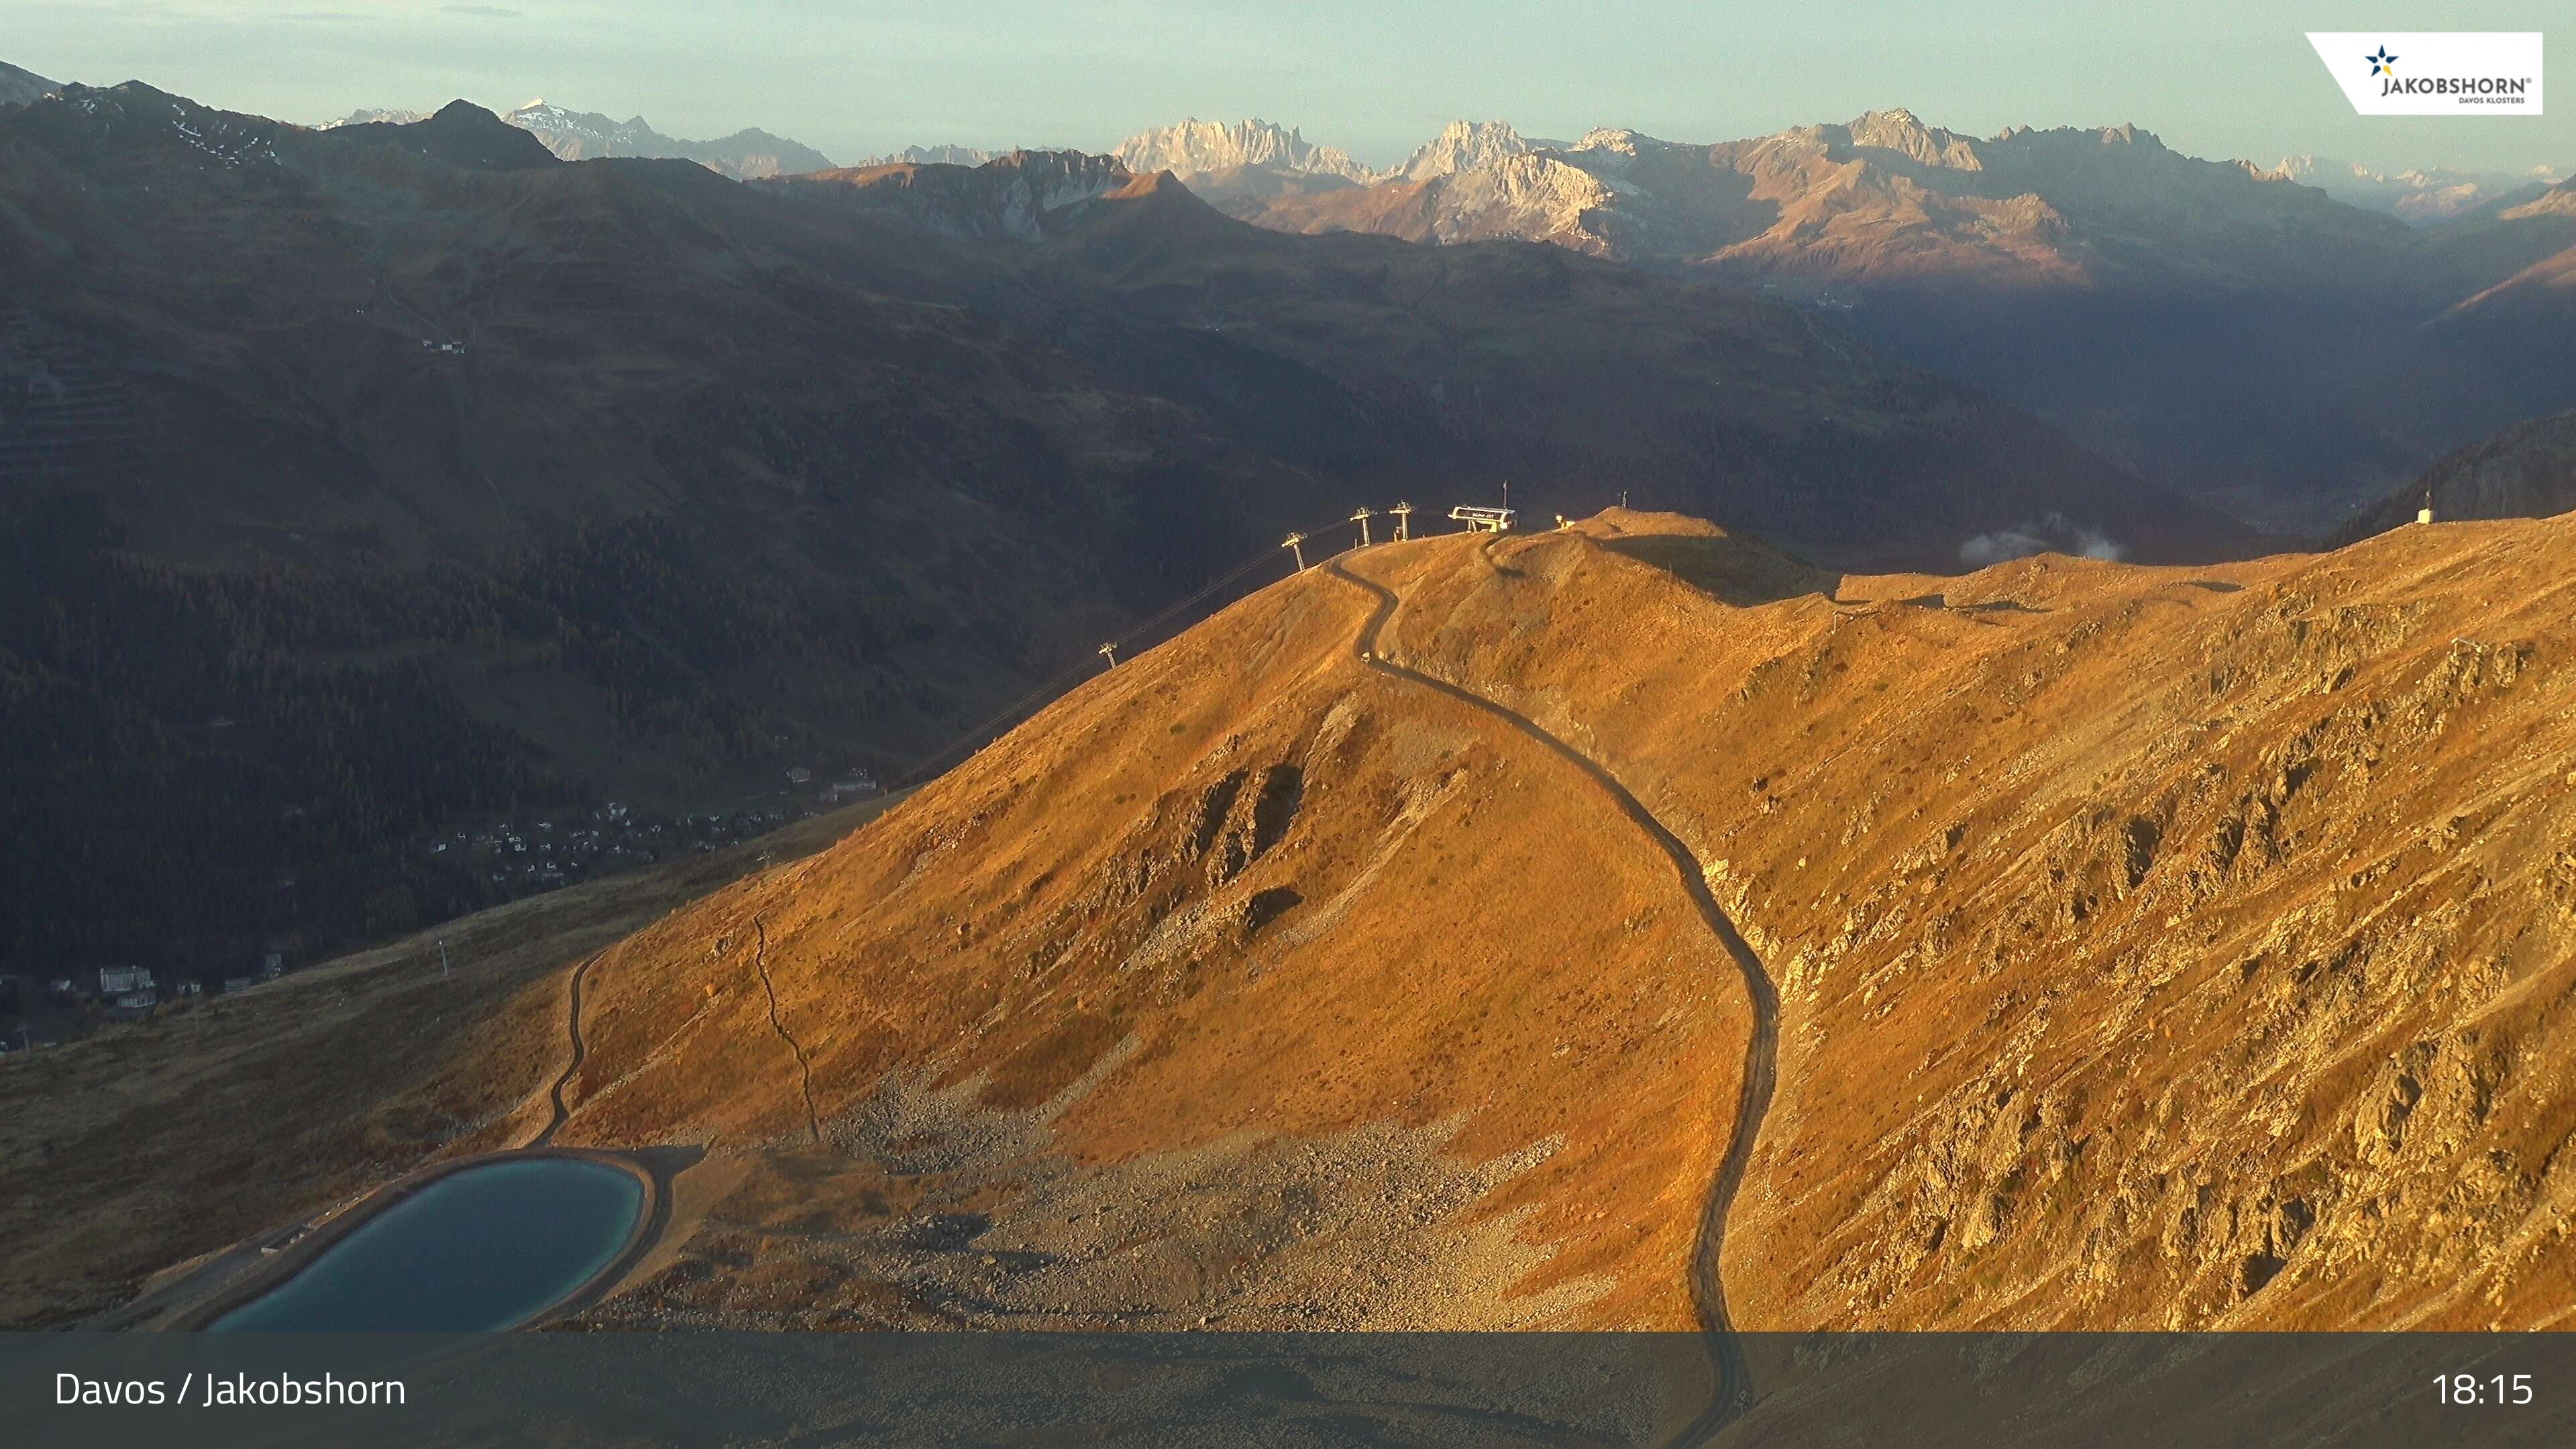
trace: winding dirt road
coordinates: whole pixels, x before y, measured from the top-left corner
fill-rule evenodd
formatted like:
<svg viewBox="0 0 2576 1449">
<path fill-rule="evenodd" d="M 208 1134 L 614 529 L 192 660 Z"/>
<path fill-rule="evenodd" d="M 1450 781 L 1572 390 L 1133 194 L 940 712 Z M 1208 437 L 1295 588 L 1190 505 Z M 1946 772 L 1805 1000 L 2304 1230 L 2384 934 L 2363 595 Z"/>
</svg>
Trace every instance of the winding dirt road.
<svg viewBox="0 0 2576 1449">
<path fill-rule="evenodd" d="M 770 1023 L 774 1032 L 793 1053 L 800 1071 L 800 1090 L 808 1113 L 810 1139 L 817 1144 L 823 1141 L 817 1104 L 813 1089 L 810 1059 L 806 1050 L 785 1025 L 781 1015 L 773 980 L 766 965 L 767 946 L 765 924 L 756 914 L 753 918 L 756 935 L 754 965 L 766 997 Z"/>
<path fill-rule="evenodd" d="M 1401 601 L 1389 588 L 1348 571 L 1338 558 L 1325 565 L 1333 575 L 1374 595 L 1376 607 L 1353 647 L 1364 666 L 1430 690 L 1494 716 L 1583 771 L 1670 860 L 1691 903 L 1738 968 L 1754 1010 L 1754 1028 L 1747 1041 L 1738 1106 L 1729 1147 L 1705 1199 L 1693 1260 L 1692 1291 L 1718 1382 L 1709 1404 L 1681 1433 L 1676 1444 L 1702 1444 L 1750 1405 L 1752 1397 L 1750 1370 L 1727 1311 L 1720 1267 L 1727 1215 L 1745 1175 L 1751 1152 L 1774 1092 L 1777 1049 L 1778 996 L 1764 966 L 1710 892 L 1696 855 L 1605 767 L 1519 713 L 1471 691 L 1390 661 L 1382 635 Z"/>
<path fill-rule="evenodd" d="M 568 1120 L 569 1111 L 564 1094 L 585 1061 L 587 1048 L 582 1029 L 582 991 L 587 974 L 605 952 L 586 958 L 570 978 L 568 1014 L 571 1055 L 569 1063 L 551 1087 L 552 1118 L 545 1128 L 524 1146 L 530 1148 L 548 1146 Z"/>
</svg>

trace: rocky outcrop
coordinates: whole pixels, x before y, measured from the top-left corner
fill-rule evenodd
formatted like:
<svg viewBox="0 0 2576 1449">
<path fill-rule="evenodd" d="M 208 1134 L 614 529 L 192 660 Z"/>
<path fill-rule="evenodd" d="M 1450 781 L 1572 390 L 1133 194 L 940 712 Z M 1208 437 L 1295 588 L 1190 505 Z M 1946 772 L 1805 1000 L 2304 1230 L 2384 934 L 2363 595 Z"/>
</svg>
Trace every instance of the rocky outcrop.
<svg viewBox="0 0 2576 1449">
<path fill-rule="evenodd" d="M 1298 131 L 1253 118 L 1227 124 L 1192 118 L 1175 125 L 1147 131 L 1126 139 L 1111 154 L 1132 172 L 1143 176 L 1166 170 L 1185 181 L 1199 175 L 1249 167 L 1292 175 L 1328 176 L 1359 183 L 1375 181 L 1378 175 L 1339 149 L 1308 143 Z"/>
<path fill-rule="evenodd" d="M 1390 174 L 1405 181 L 1420 182 L 1496 166 L 1530 153 L 1534 149 L 1507 123 L 1496 121 L 1474 122 L 1463 120 L 1452 122 L 1441 134 L 1419 148 Z"/>
</svg>

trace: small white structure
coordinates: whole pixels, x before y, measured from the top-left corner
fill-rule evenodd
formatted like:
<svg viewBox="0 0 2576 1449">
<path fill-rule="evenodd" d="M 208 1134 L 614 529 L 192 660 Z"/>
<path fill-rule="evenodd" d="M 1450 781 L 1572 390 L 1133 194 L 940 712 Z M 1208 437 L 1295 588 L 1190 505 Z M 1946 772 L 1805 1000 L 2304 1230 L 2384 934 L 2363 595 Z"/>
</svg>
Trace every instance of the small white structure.
<svg viewBox="0 0 2576 1449">
<path fill-rule="evenodd" d="M 155 978 L 147 968 L 128 966 L 99 969 L 99 989 L 102 996 L 113 998 L 139 992 L 152 992 L 155 988 Z"/>
<path fill-rule="evenodd" d="M 1471 532 L 1503 533 L 1510 531 L 1516 515 L 1512 509 L 1461 505 L 1451 508 L 1448 518 L 1464 523 Z"/>
<path fill-rule="evenodd" d="M 1375 511 L 1362 505 L 1351 516 L 1351 520 L 1359 525 L 1360 533 L 1360 545 L 1364 548 L 1370 546 L 1371 542 L 1369 526 L 1369 520 L 1377 515 Z"/>
<path fill-rule="evenodd" d="M 1387 511 L 1396 518 L 1394 541 L 1403 542 L 1409 540 L 1409 517 L 1414 508 L 1408 501 L 1401 501 Z"/>
<path fill-rule="evenodd" d="M 1301 533 L 1291 533 L 1281 546 L 1291 550 L 1298 570 L 1301 574 L 1306 568 L 1302 554 L 1302 544 L 1307 537 Z"/>
</svg>

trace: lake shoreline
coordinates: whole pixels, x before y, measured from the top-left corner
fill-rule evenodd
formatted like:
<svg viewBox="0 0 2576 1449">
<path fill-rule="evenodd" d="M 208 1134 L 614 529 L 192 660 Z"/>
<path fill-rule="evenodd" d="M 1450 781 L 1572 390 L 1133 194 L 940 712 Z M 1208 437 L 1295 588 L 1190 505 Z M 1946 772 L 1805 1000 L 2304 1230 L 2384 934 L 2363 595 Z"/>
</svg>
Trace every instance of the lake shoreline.
<svg viewBox="0 0 2576 1449">
<path fill-rule="evenodd" d="M 387 1184 L 341 1210 L 268 1231 L 214 1256 L 206 1265 L 163 1291 L 174 1303 L 138 1326 L 157 1331 L 204 1331 L 229 1314 L 281 1288 L 367 1224 L 434 1185 L 477 1169 L 539 1160 L 580 1161 L 617 1170 L 634 1179 L 643 1197 L 623 1242 L 611 1257 L 573 1290 L 500 1331 L 526 1330 L 591 1306 L 615 1290 L 656 1245 L 671 1219 L 672 1180 L 701 1157 L 694 1149 L 613 1149 L 543 1146 L 476 1154 L 426 1166 Z"/>
</svg>

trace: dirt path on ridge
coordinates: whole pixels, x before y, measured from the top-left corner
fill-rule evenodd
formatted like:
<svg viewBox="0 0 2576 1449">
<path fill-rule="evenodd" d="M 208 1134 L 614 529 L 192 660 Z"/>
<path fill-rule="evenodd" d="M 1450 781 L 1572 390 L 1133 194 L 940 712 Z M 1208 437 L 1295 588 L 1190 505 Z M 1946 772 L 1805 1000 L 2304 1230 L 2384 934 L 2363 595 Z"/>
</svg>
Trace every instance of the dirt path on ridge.
<svg viewBox="0 0 2576 1449">
<path fill-rule="evenodd" d="M 1754 1010 L 1754 1027 L 1747 1044 L 1736 1117 L 1728 1150 L 1705 1200 L 1693 1261 L 1692 1295 L 1708 1340 L 1717 1382 L 1709 1404 L 1674 1442 L 1686 1446 L 1705 1442 L 1752 1403 L 1751 1373 L 1726 1308 L 1721 1261 L 1727 1214 L 1744 1178 L 1751 1152 L 1774 1092 L 1777 1049 L 1778 997 L 1767 970 L 1713 896 L 1695 854 L 1605 767 L 1524 716 L 1469 690 L 1390 661 L 1381 637 L 1400 602 L 1395 592 L 1351 572 L 1336 558 L 1325 565 L 1335 576 L 1373 594 L 1377 606 L 1352 646 L 1358 659 L 1368 668 L 1431 690 L 1496 717 L 1584 772 L 1672 862 L 1687 898 L 1737 966 Z"/>
</svg>

